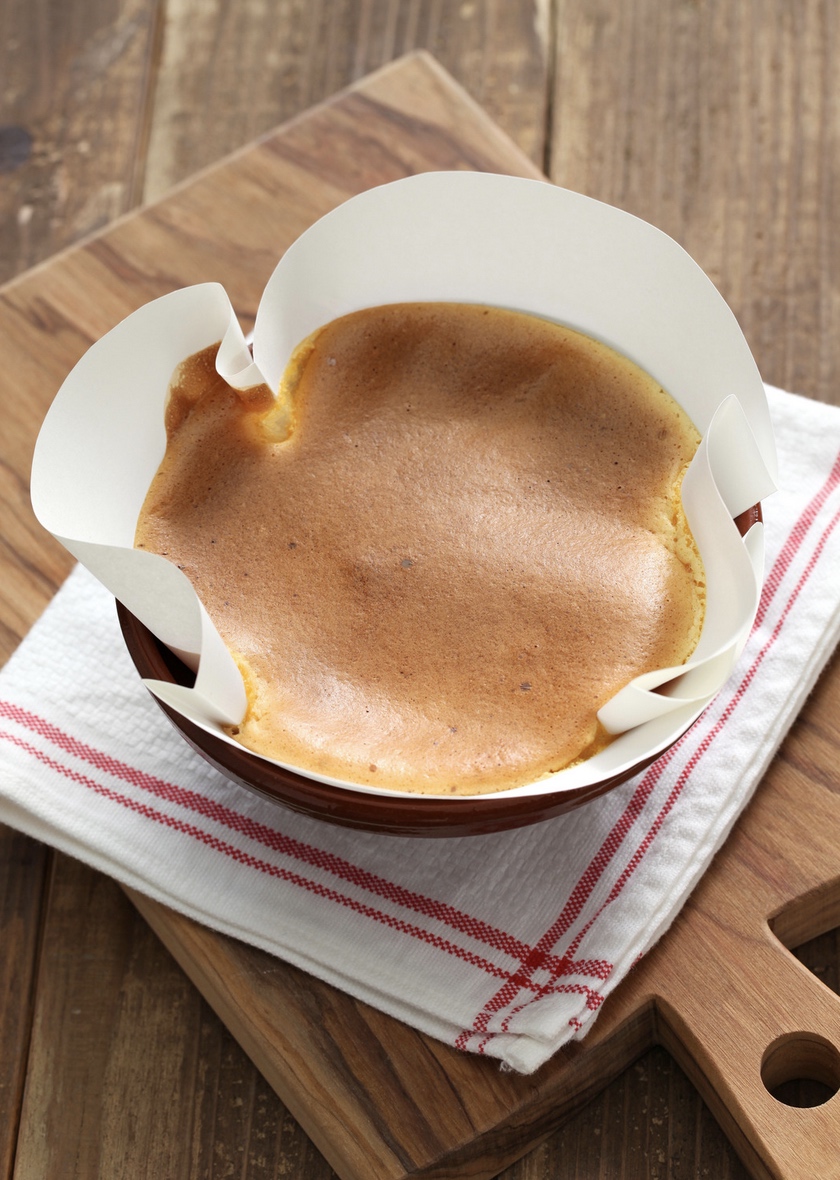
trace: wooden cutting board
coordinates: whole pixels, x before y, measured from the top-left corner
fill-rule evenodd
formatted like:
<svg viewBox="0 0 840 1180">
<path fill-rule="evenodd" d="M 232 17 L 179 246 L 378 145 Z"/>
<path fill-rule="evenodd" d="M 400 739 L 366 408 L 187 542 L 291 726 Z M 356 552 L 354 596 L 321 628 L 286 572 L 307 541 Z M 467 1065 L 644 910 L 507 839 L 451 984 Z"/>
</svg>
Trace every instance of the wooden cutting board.
<svg viewBox="0 0 840 1180">
<path fill-rule="evenodd" d="M 133 893 L 133 901 L 344 1180 L 397 1180 L 401 1177 L 491 1177 L 531 1148 L 652 1044 L 664 1044 L 694 1080 L 755 1176 L 806 1180 L 840 1178 L 840 1096 L 806 1111 L 785 1106 L 767 1090 L 793 1078 L 812 1078 L 834 1091 L 840 1086 L 840 1002 L 785 950 L 840 923 L 840 800 L 837 795 L 839 670 L 830 666 L 744 817 L 670 932 L 608 1001 L 586 1041 L 563 1050 L 531 1078 L 501 1072 L 493 1062 L 459 1054 L 266 955 L 202 928 Z M 419 54 L 398 62 L 194 179 L 166 199 L 3 289 L 1 315 L 13 326 L 4 363 L 24 374 L 20 393 L 43 412 L 53 391 L 87 346 L 135 307 L 176 287 L 213 278 L 225 284 L 245 329 L 251 326 L 261 290 L 280 254 L 301 231 L 341 200 L 374 184 L 426 169 L 468 168 L 536 175 L 534 167 L 429 57 Z M 21 508 L 20 552 L 33 552 L 33 567 L 61 563 Z"/>
</svg>

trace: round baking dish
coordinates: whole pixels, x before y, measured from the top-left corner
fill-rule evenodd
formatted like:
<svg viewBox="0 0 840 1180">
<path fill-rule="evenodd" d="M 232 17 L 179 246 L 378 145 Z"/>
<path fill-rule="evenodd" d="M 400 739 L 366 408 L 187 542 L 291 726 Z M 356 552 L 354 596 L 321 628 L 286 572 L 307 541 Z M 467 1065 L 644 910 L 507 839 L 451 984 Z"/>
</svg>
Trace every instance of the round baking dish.
<svg viewBox="0 0 840 1180">
<path fill-rule="evenodd" d="M 505 792 L 455 798 L 432 795 L 381 795 L 324 783 L 278 765 L 204 731 L 166 705 L 158 703 L 177 731 L 206 761 L 231 780 L 283 806 L 318 819 L 348 827 L 403 836 L 448 837 L 485 834 L 541 822 L 570 811 L 618 786 L 650 765 L 665 752 L 661 749 L 619 774 L 582 787 L 522 796 Z M 195 675 L 121 604 L 117 603 L 119 623 L 130 656 L 141 678 L 192 685 Z M 735 519 L 742 537 L 762 517 L 759 504 Z"/>
</svg>

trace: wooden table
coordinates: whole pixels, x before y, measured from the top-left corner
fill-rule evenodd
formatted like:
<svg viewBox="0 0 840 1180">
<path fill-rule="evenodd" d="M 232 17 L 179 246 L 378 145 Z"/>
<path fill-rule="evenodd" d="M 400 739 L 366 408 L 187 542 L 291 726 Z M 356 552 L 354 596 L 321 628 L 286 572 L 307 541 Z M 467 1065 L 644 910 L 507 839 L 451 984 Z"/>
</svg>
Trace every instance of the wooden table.
<svg viewBox="0 0 840 1180">
<path fill-rule="evenodd" d="M 428 47 L 550 178 L 643 215 L 680 240 L 714 279 L 735 310 L 767 380 L 828 401 L 838 401 L 838 176 L 840 117 L 833 81 L 840 31 L 831 1 L 693 4 L 644 0 L 621 6 L 599 0 L 522 3 L 350 0 L 332 4 L 290 0 L 229 6 L 140 0 L 109 4 L 71 0 L 50 12 L 28 0 L 7 0 L 0 61 L 4 108 L 0 120 L 0 265 L 9 279 L 317 101 L 408 49 Z M 0 1178 L 42 1178 L 47 1157 L 64 1177 L 330 1177 L 332 1171 L 114 883 L 8 830 L 0 831 Z M 507 1180 L 748 1176 L 689 1081 L 664 1050 L 655 1048 L 549 1139 L 503 1173 Z M 0 645 L 5 659 L 65 576 L 67 556 L 43 541 L 29 515 L 25 482 L 34 431 L 53 390 L 2 407 Z M 799 950 L 804 961 L 837 990 L 840 955 L 833 931 Z M 779 758 L 795 759 L 801 734 L 794 733 Z M 85 341 L 66 340 L 68 368 Z"/>
</svg>

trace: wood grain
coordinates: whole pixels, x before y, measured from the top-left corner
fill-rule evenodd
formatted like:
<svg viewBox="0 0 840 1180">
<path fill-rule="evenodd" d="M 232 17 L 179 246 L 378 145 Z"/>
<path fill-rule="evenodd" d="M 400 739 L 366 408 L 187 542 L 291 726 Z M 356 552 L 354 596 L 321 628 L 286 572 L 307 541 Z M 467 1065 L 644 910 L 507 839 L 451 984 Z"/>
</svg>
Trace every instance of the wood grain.
<svg viewBox="0 0 840 1180">
<path fill-rule="evenodd" d="M 184 921 L 135 896 L 136 903 L 343 1178 L 493 1176 L 498 1165 L 544 1135 L 553 1122 L 574 1111 L 653 1042 L 667 1046 L 702 1093 L 752 1175 L 760 1180 L 829 1180 L 840 1175 L 837 1103 L 820 1104 L 840 1086 L 840 1029 L 840 1000 L 785 949 L 788 940 L 818 937 L 840 920 L 840 792 L 826 789 L 840 745 L 825 721 L 840 707 L 840 676 L 834 663 L 746 813 L 663 942 L 649 954 L 609 1000 L 584 1043 L 561 1051 L 531 1079 L 498 1073 L 491 1063 L 459 1055 L 268 958 Z M 802 1078 L 820 1084 L 819 1105 L 798 1109 L 795 1095 L 779 1100 L 786 1084 Z M 829 738 L 821 758 L 804 734 L 821 727 Z M 285 1010 L 279 1018 L 272 997 L 281 982 Z M 622 1175 L 634 1175 L 625 1143 Z M 804 743 L 812 754 L 807 762 L 795 752 Z M 325 1113 L 319 1097 L 329 1091 L 330 1109 Z M 354 1044 L 365 1046 L 362 1058 L 353 1053 Z M 368 1150 L 358 1159 L 358 1137 Z"/>
<path fill-rule="evenodd" d="M 64 4 L 10 0 L 0 13 L 3 125 L 22 126 L 38 110 L 47 128 L 27 166 L 2 173 L 0 256 L 7 275 L 46 255 L 124 207 L 108 203 L 109 184 L 138 194 L 147 160 L 152 170 L 159 149 L 171 161 L 157 173 L 161 187 L 187 173 L 190 136 L 211 159 L 244 140 L 217 136 L 217 123 L 252 117 L 247 86 L 262 86 L 264 128 L 409 45 L 427 43 L 515 137 L 531 161 L 543 158 L 542 114 L 549 114 L 552 177 L 655 219 L 684 242 L 719 282 L 737 311 L 768 378 L 829 400 L 837 400 L 837 245 L 837 110 L 830 67 L 837 56 L 837 13 L 830 0 L 790 5 L 780 0 L 744 5 L 638 0 L 616 7 L 575 0 L 540 5 L 548 34 L 546 58 L 533 38 L 535 13 L 530 4 L 344 3 L 308 5 L 307 25 L 277 19 L 282 4 L 249 7 L 243 60 L 258 68 L 261 41 L 283 60 L 273 76 L 218 87 L 230 58 L 224 38 L 235 6 L 203 4 L 205 25 L 180 19 L 181 59 L 156 56 L 157 5 Z M 608 1176 L 622 1179 L 747 1176 L 679 1066 L 662 1050 L 652 1050 L 569 1124 L 504 1174 L 512 1180 Z M 19 388 L 4 398 L 0 506 L 3 523 L 3 576 L 0 580 L 0 649 L 8 655 L 68 568 L 63 553 L 43 539 L 25 512 L 29 448 L 44 404 L 87 342 L 106 328 L 97 307 L 80 307 L 57 274 L 44 298 L 17 309 L 12 300 L 2 334 L 8 370 L 22 375 Z M 194 1144 L 182 1175 L 332 1175 L 215 1017 L 201 1009 L 200 1093 L 178 1107 Z M 813 701 L 780 756 L 797 760 L 831 789 L 832 713 L 812 715 Z M 172 278 L 162 266 L 151 274 L 145 257 L 167 239 L 165 228 L 132 237 L 127 264 L 142 292 L 158 293 Z M 238 304 L 246 318 L 261 265 L 251 259 L 263 231 L 261 221 L 242 230 Z M 1 1080 L 27 1072 L 17 1010 L 3 1005 L 0 1046 L 14 1045 Z M 29 902 L 29 876 L 11 872 L 0 893 L 0 932 L 19 921 L 15 890 Z M 27 909 L 22 943 L 25 964 L 4 955 L 2 969 L 24 981 L 33 978 L 38 944 Z M 122 941 L 134 939 L 132 907 L 97 908 L 94 919 Z M 203 91 L 181 72 L 192 48 L 194 55 L 212 51 L 220 68 Z M 838 959 L 825 957 L 836 937 L 828 933 L 801 952 L 815 971 L 832 981 Z M 103 1107 L 102 1133 L 118 1161 L 129 1128 L 112 1107 Z M 196 231 L 201 203 L 189 213 L 193 273 L 204 274 L 214 256 Z M 139 20 L 122 53 L 83 55 L 88 46 L 119 45 L 117 12 Z M 26 362 L 44 331 L 51 337 L 38 381 L 28 381 Z M 72 64 L 81 56 L 100 85 L 77 86 Z M 100 282 L 111 261 L 104 249 L 88 262 Z M 59 1000 L 42 977 L 37 1000 L 48 1008 Z M 14 1130 L 4 1122 L 0 1143 L 10 1160 Z M 88 222 L 71 212 L 89 200 L 96 217 Z M 811 926 L 789 918 L 791 936 L 806 937 Z M 151 971 L 145 982 L 153 1004 L 159 977 Z M 286 105 L 272 118 L 270 87 Z M 126 1101 L 149 1104 L 148 1095 L 133 1088 Z M 149 124 L 157 137 L 151 157 L 145 147 Z M 91 162 L 81 145 L 95 141 L 100 149 Z M 228 199 L 224 184 L 213 191 L 213 202 Z M 178 1018 L 171 1013 L 171 1036 L 179 1043 Z M 110 988 L 120 991 L 119 971 L 109 973 Z M 65 875 L 57 872 L 52 887 L 64 889 Z M 118 283 L 109 296 L 123 307 Z M 191 133 L 179 141 L 178 119 Z M 166 1012 L 167 982 L 158 996 Z M 163 105 L 165 85 L 176 99 Z M 72 1068 L 53 1056 L 53 1068 Z"/>
<path fill-rule="evenodd" d="M 40 961 L 38 994 L 14 1175 L 29 1180 L 53 1176 L 77 1179 L 100 1176 L 177 1176 L 186 1173 L 192 1146 L 183 1129 L 190 1121 L 189 1101 L 196 1095 L 199 1019 L 197 998 L 181 975 L 164 961 L 167 957 L 144 924 L 133 920 L 123 895 L 108 879 L 65 857 L 55 857 Z M 159 1096 L 152 1105 L 141 1100 L 147 1091 Z M 125 1130 L 116 1137 L 108 1128 Z"/>
<path fill-rule="evenodd" d="M 38 1002 L 19 1137 L 15 1142 L 16 1118 L 3 1126 L 13 1148 L 2 1174 L 19 1180 L 72 1180 L 247 1176 L 305 1176 L 309 1180 L 330 1180 L 335 1175 L 284 1109 L 273 1092 L 118 887 L 106 877 L 57 854 L 50 884 L 50 905 L 43 936 Z"/>
<path fill-rule="evenodd" d="M 44 877 L 50 854 L 44 846 L 4 826 L 0 826 L 0 945 L 4 949 L 0 961 L 0 1177 L 10 1176 L 15 1155 L 30 1036 L 41 923 L 41 910 L 44 893 Z"/>
<path fill-rule="evenodd" d="M 0 79 L 2 83 L 2 113 L 0 119 L 0 282 L 99 228 L 136 204 L 141 194 L 158 18 L 158 0 L 89 0 L 85 3 L 65 4 L 42 0 L 11 0 L 0 7 Z"/>
<path fill-rule="evenodd" d="M 754 1177 L 840 1176 L 836 1102 L 804 1110 L 791 1107 L 771 1096 L 780 1084 L 801 1076 L 825 1083 L 833 1094 L 840 1086 L 840 1053 L 826 1047 L 840 1044 L 840 1002 L 784 948 L 782 939 L 794 934 L 815 937 L 837 923 L 840 912 L 840 797 L 824 789 L 821 773 L 804 773 L 783 757 L 773 765 L 753 803 L 663 943 L 658 946 L 622 995 L 626 1002 L 633 990 L 649 987 L 656 996 L 657 1038 L 674 1053 L 704 1094 Z M 837 676 L 829 676 L 824 683 L 836 705 L 840 701 Z M 783 1038 L 787 1043 L 773 1059 L 769 1049 Z"/>
<path fill-rule="evenodd" d="M 395 58 L 418 48 L 430 51 L 531 159 L 541 163 L 544 141 L 544 109 L 547 98 L 547 59 L 537 27 L 537 13 L 532 3 L 494 1 L 442 3 L 431 0 L 337 0 L 283 0 L 267 8 L 263 0 L 174 0 L 167 4 L 143 199 L 156 199 L 177 182 Z"/>
<path fill-rule="evenodd" d="M 840 209 L 840 110 L 836 101 L 835 64 L 840 54 L 840 14 L 832 0 L 768 0 L 737 6 L 722 0 L 699 4 L 637 0 L 617 6 L 606 0 L 558 0 L 550 173 L 553 181 L 620 206 L 650 221 L 681 242 L 712 278 L 736 313 L 766 381 L 821 399 L 836 402 L 840 379 L 840 340 L 829 328 L 840 312 L 840 246 L 834 231 Z"/>
</svg>

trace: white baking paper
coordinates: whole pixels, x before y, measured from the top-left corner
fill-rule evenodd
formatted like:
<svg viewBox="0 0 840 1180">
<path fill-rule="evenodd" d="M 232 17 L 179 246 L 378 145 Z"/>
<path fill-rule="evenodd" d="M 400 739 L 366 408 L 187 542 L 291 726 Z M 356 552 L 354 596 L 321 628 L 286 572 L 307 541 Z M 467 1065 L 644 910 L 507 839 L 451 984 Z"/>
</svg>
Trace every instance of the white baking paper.
<svg viewBox="0 0 840 1180">
<path fill-rule="evenodd" d="M 482 173 L 426 173 L 373 189 L 344 203 L 309 229 L 287 250 L 270 279 L 258 308 L 251 355 L 224 288 L 213 282 L 179 290 L 141 308 L 92 346 L 64 382 L 42 426 L 32 465 L 32 504 L 39 519 L 120 601 L 198 673 L 194 689 L 147 681 L 150 691 L 203 728 L 230 742 L 220 726 L 241 721 L 247 703 L 240 674 L 186 576 L 164 558 L 132 548 L 139 510 L 165 450 L 164 408 L 173 369 L 190 354 L 221 340 L 216 366 L 229 383 L 241 389 L 265 382 L 276 391 L 294 347 L 318 327 L 348 312 L 391 302 L 435 300 L 490 304 L 543 316 L 589 334 L 627 356 L 653 375 L 685 409 L 704 437 L 682 486 L 685 510 L 706 569 L 708 599 L 703 633 L 691 663 L 639 677 L 608 702 L 599 717 L 617 739 L 589 761 L 504 794 L 552 793 L 614 775 L 668 746 L 717 694 L 745 642 L 758 605 L 763 565 L 762 525 L 755 525 L 743 540 L 731 518 L 772 494 L 777 460 L 762 379 L 735 318 L 711 282 L 677 243 L 647 223 L 610 206 L 543 182 Z M 324 781 L 381 795 L 393 792 L 309 774 Z"/>
</svg>

